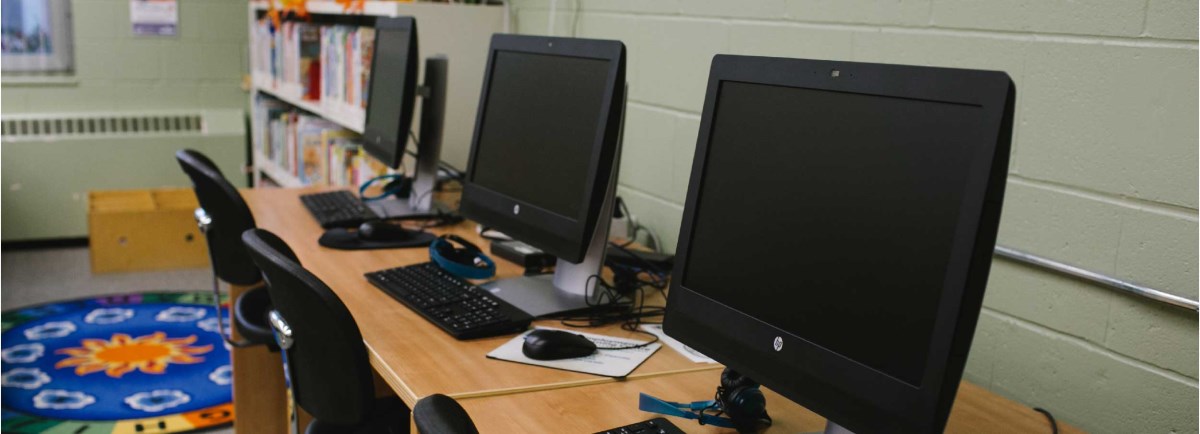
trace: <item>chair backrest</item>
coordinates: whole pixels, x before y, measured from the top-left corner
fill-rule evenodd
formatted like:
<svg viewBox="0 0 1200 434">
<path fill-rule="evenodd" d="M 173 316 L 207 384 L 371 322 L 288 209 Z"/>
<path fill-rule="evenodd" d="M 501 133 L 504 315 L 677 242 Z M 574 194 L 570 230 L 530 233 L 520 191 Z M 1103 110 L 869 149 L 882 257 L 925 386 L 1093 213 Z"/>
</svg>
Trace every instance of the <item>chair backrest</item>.
<svg viewBox="0 0 1200 434">
<path fill-rule="evenodd" d="M 292 332 L 292 345 L 286 352 L 293 396 L 297 404 L 322 423 L 354 426 L 366 421 L 373 399 L 373 381 L 367 352 L 357 324 L 343 303 L 322 281 L 301 266 L 294 252 L 276 235 L 261 229 L 245 231 L 242 238 L 251 258 L 262 271 L 275 309 L 288 324 Z"/>
<path fill-rule="evenodd" d="M 205 234 L 212 265 L 217 276 L 229 284 L 250 285 L 261 281 L 261 275 L 248 256 L 241 241 L 241 234 L 248 229 L 255 228 L 255 223 L 249 208 L 235 188 L 229 183 L 211 160 L 197 151 L 185 149 L 176 152 L 176 158 L 183 170 L 191 180 L 200 205 L 212 220 Z"/>
<path fill-rule="evenodd" d="M 477 429 L 467 412 L 452 398 L 439 394 L 434 394 L 419 400 L 413 409 L 413 419 L 419 434 L 478 434 Z"/>
</svg>

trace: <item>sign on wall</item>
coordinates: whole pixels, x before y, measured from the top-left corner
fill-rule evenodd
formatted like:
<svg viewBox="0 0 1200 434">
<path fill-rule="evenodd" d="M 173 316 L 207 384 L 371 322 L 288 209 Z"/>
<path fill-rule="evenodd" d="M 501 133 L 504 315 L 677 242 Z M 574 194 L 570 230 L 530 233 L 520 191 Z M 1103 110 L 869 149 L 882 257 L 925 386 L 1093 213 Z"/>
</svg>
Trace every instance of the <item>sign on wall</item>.
<svg viewBox="0 0 1200 434">
<path fill-rule="evenodd" d="M 177 35 L 178 19 L 177 0 L 130 0 L 130 18 L 133 34 L 137 36 L 173 36 Z"/>
</svg>

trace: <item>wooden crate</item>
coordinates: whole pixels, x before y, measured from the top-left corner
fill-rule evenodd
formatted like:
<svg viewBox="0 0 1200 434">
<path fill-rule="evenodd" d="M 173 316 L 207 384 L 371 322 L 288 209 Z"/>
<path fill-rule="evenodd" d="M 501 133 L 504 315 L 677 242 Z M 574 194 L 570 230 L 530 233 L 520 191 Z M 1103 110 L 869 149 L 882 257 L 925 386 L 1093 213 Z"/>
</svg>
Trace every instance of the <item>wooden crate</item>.
<svg viewBox="0 0 1200 434">
<path fill-rule="evenodd" d="M 91 268 L 94 273 L 205 267 L 209 264 L 206 242 L 196 225 L 192 214 L 199 205 L 192 189 L 155 189 L 151 190 L 90 191 L 88 219 Z"/>
</svg>

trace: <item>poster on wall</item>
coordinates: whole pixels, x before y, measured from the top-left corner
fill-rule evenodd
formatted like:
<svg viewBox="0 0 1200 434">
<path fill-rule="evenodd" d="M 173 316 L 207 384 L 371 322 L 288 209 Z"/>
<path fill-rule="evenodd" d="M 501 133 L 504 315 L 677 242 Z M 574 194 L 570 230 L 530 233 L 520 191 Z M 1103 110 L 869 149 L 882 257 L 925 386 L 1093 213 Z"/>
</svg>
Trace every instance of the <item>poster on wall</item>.
<svg viewBox="0 0 1200 434">
<path fill-rule="evenodd" d="M 133 34 L 137 36 L 177 36 L 178 18 L 177 0 L 130 0 L 130 17 Z"/>
</svg>

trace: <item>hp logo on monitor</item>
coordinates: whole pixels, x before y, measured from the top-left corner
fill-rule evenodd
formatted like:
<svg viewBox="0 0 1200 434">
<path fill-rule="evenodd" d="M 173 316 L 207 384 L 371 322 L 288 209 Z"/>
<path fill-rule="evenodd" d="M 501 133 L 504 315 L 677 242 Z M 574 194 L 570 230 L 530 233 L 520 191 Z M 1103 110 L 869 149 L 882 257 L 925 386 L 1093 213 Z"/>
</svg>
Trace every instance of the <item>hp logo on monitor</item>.
<svg viewBox="0 0 1200 434">
<path fill-rule="evenodd" d="M 773 347 L 777 352 L 782 350 L 783 345 L 783 341 L 781 337 L 778 336 L 774 338 Z"/>
<path fill-rule="evenodd" d="M 520 208 L 519 204 L 515 204 L 513 208 L 513 214 L 515 215 L 519 215 L 520 209 Z"/>
</svg>

